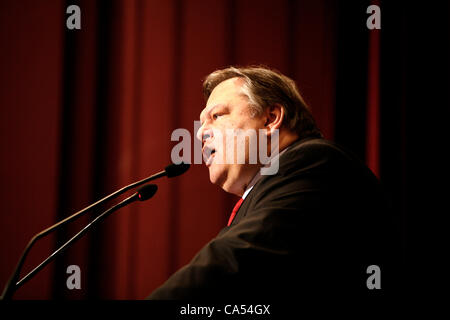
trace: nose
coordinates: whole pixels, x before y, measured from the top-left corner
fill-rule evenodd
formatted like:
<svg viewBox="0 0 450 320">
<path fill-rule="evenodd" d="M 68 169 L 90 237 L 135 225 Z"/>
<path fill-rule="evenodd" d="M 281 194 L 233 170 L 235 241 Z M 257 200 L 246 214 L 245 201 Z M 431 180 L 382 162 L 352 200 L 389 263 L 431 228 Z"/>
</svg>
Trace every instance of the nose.
<svg viewBox="0 0 450 320">
<path fill-rule="evenodd" d="M 197 139 L 203 142 L 201 143 L 204 144 L 209 137 L 210 139 L 213 135 L 212 134 L 212 130 L 204 125 L 202 125 L 199 129 L 196 135 Z"/>
</svg>

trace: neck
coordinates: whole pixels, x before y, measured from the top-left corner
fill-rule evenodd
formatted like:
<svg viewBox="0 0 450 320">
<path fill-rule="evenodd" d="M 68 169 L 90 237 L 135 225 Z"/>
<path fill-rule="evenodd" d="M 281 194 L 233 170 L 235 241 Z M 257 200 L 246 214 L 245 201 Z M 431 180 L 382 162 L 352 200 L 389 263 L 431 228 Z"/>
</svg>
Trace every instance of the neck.
<svg viewBox="0 0 450 320">
<path fill-rule="evenodd" d="M 278 150 L 279 154 L 281 152 L 292 144 L 299 139 L 299 135 L 291 131 L 284 128 L 281 128 L 279 132 Z M 270 144 L 270 138 L 268 142 Z M 270 145 L 269 146 L 270 149 Z"/>
<path fill-rule="evenodd" d="M 250 165 L 246 171 L 239 173 L 241 183 L 235 184 L 233 186 L 229 186 L 228 190 L 225 189 L 225 191 L 232 193 L 238 196 L 242 196 L 256 175 L 263 165 L 259 164 L 260 165 Z M 279 132 L 278 147 L 279 145 L 278 152 L 279 154 L 293 143 L 299 139 L 299 136 L 295 133 L 282 128 Z M 268 151 L 270 151 L 270 139 L 269 137 L 268 142 Z"/>
</svg>

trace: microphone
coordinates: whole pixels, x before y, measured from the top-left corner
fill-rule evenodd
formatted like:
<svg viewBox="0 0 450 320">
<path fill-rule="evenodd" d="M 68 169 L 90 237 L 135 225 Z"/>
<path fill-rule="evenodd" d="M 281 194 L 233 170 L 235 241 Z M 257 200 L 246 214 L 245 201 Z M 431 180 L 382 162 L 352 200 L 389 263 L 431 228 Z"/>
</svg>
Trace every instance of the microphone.
<svg viewBox="0 0 450 320">
<path fill-rule="evenodd" d="M 35 235 L 34 235 L 25 248 L 8 283 L 5 287 L 4 292 L 6 292 L 6 288 L 12 283 L 16 281 L 19 276 L 20 271 L 28 254 L 35 242 L 72 221 L 80 217 L 90 210 L 92 210 L 107 201 L 124 193 L 129 190 L 161 177 L 166 176 L 170 178 L 178 176 L 184 173 L 190 168 L 190 164 L 186 164 L 182 162 L 177 164 L 173 163 L 167 166 L 164 170 L 159 172 L 139 181 L 135 182 L 120 189 L 103 198 L 83 209 L 60 221 L 46 229 Z M 143 192 L 149 192 L 148 190 Z M 4 299 L 4 294 L 2 296 Z"/>
<path fill-rule="evenodd" d="M 86 212 L 95 208 L 107 201 L 118 196 L 131 189 L 133 189 L 148 182 L 155 180 L 164 176 L 170 178 L 178 176 L 184 173 L 190 168 L 190 164 L 186 164 L 182 162 L 178 164 L 173 163 L 167 166 L 166 166 L 164 170 L 150 176 L 141 180 L 128 185 L 116 191 L 94 203 L 57 223 L 38 234 L 31 241 L 34 242 L 50 233 L 51 232 L 80 217 L 86 213 Z M 34 243 L 29 243 L 29 246 L 33 244 Z"/>
<path fill-rule="evenodd" d="M 144 201 L 150 199 L 156 193 L 157 189 L 158 189 L 156 185 L 152 184 L 148 184 L 150 185 L 144 185 L 144 186 L 139 188 L 137 191 L 138 200 L 140 201 Z"/>
<path fill-rule="evenodd" d="M 137 192 L 115 205 L 98 216 L 88 224 L 80 231 L 55 251 L 19 281 L 17 279 L 20 275 L 20 269 L 23 263 L 23 259 L 20 260 L 18 266 L 7 284 L 1 297 L 1 300 L 11 299 L 14 292 L 43 268 L 76 241 L 86 234 L 89 230 L 115 211 L 137 200 L 142 201 L 150 199 L 157 191 L 157 186 L 153 184 L 148 184 L 138 189 Z"/>
<path fill-rule="evenodd" d="M 173 163 L 167 166 L 166 166 L 164 170 L 150 176 L 141 180 L 128 185 L 114 192 L 91 205 L 81 210 L 47 229 L 42 232 L 43 234 L 38 237 L 42 237 L 46 235 L 52 231 L 81 216 L 89 210 L 93 209 L 103 203 L 122 194 L 127 191 L 135 188 L 148 182 L 155 180 L 164 176 L 170 178 L 178 176 L 184 173 L 190 168 L 190 164 L 186 164 L 182 162 L 177 164 Z"/>
<path fill-rule="evenodd" d="M 165 171 L 169 179 L 170 178 L 175 177 L 180 175 L 187 171 L 190 167 L 190 164 L 186 164 L 182 162 L 178 164 L 172 164 L 168 165 L 165 169 Z"/>
</svg>

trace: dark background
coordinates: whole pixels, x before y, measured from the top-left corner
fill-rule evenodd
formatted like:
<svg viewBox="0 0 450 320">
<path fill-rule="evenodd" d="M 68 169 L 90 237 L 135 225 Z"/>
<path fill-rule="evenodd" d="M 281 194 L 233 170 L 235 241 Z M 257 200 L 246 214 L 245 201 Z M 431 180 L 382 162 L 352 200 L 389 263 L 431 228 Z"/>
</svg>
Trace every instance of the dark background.
<svg viewBox="0 0 450 320">
<path fill-rule="evenodd" d="M 28 240 L 37 232 L 123 186 L 161 170 L 170 162 L 171 134 L 175 128 L 186 128 L 193 134 L 193 125 L 204 105 L 201 89 L 202 79 L 213 70 L 231 65 L 265 64 L 295 79 L 325 136 L 351 149 L 380 177 L 393 208 L 393 218 L 398 225 L 399 256 L 404 264 L 406 287 L 416 289 L 420 281 L 432 282 L 431 277 L 440 277 L 442 269 L 431 254 L 428 236 L 445 210 L 437 202 L 443 197 L 445 138 L 445 124 L 441 124 L 449 107 L 449 2 L 302 0 L 266 1 L 256 0 L 184 1 L 180 0 L 74 1 L 27 1 L 0 0 L 0 200 L 0 288 L 4 286 Z M 113 299 L 142 299 L 175 271 L 189 261 L 197 251 L 225 225 L 236 198 L 210 183 L 205 166 L 195 165 L 184 175 L 173 180 L 161 179 L 157 195 L 148 202 L 132 205 L 109 217 L 102 226 L 85 237 L 16 293 L 15 299 L 71 299 L 90 298 Z M 27 261 L 23 272 L 28 271 L 92 217 L 90 213 L 83 220 L 38 244 Z M 66 286 L 66 267 L 72 264 L 80 265 L 83 289 L 69 291 Z M 81 30 L 67 30 L 65 9 L 73 3 L 81 7 Z M 381 30 L 368 30 L 366 8 L 375 2 L 381 9 Z M 419 279 L 424 263 L 433 271 L 424 280 Z"/>
</svg>

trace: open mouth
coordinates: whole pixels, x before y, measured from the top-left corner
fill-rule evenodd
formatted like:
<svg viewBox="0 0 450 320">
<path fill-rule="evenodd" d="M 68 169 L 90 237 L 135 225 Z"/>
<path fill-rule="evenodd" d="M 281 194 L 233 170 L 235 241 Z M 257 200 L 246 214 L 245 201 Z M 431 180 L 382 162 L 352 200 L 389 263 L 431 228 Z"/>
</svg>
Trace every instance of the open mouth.
<svg viewBox="0 0 450 320">
<path fill-rule="evenodd" d="M 208 147 L 204 147 L 203 152 L 203 158 L 205 162 L 206 166 L 208 166 L 209 167 L 212 163 L 213 159 L 215 155 L 216 150 Z"/>
</svg>

